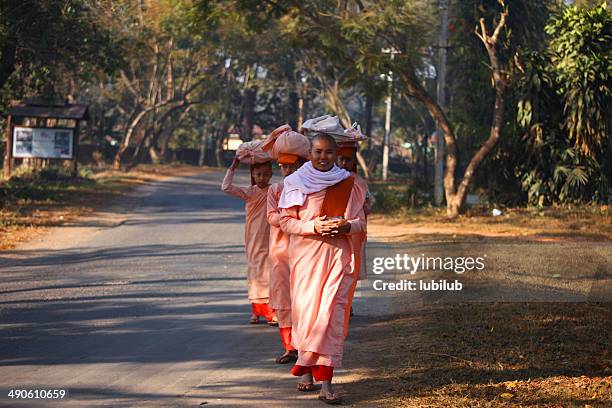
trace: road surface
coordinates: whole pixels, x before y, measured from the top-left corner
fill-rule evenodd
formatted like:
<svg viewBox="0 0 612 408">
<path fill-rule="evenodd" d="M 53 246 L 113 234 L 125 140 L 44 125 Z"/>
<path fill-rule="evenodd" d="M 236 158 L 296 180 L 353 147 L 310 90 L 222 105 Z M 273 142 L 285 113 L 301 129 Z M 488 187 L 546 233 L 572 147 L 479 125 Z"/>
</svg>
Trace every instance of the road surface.
<svg viewBox="0 0 612 408">
<path fill-rule="evenodd" d="M 295 391 L 296 379 L 289 374 L 289 366 L 275 365 L 274 358 L 282 352 L 277 328 L 247 325 L 250 309 L 246 294 L 246 270 L 243 246 L 243 203 L 220 192 L 222 172 L 210 172 L 188 177 L 179 177 L 138 188 L 134 193 L 111 204 L 106 211 L 59 228 L 35 241 L 0 255 L 0 406 L 41 406 L 182 407 L 206 406 L 229 407 L 318 407 L 323 404 L 312 395 Z M 420 272 L 386 271 L 378 276 L 369 271 L 369 281 L 360 287 L 354 303 L 357 314 L 350 326 L 375 323 L 380 316 L 401 313 L 416 313 L 429 303 L 464 302 L 612 301 L 612 248 L 610 242 L 577 242 L 536 244 L 526 241 L 497 242 L 493 240 L 463 238 L 408 242 L 368 242 L 367 261 L 371 267 L 373 259 L 408 254 L 415 256 L 487 256 L 484 273 Z M 460 279 L 465 288 L 461 291 L 415 292 L 373 291 L 376 280 L 394 282 L 435 278 Z M 68 397 L 61 401 L 14 401 L 6 397 L 10 389 L 67 389 Z M 351 344 L 360 340 L 348 332 L 345 362 L 351 373 L 382 368 L 367 366 L 367 357 L 351 355 Z M 344 369 L 336 369 L 334 381 L 355 385 L 357 380 Z M 246 185 L 250 180 L 245 172 L 237 174 L 235 183 Z M 351 395 L 364 390 L 347 389 L 349 406 Z M 355 406 L 366 406 L 356 398 Z"/>
<path fill-rule="evenodd" d="M 3 279 L 0 294 L 0 406 L 111 406 L 115 407 L 190 406 L 308 407 L 321 405 L 315 395 L 295 392 L 295 378 L 288 373 L 290 366 L 274 364 L 274 358 L 282 352 L 277 328 L 248 325 L 250 307 L 246 297 L 246 271 L 243 247 L 243 203 L 220 192 L 221 172 L 172 179 L 140 188 L 128 197 L 113 203 L 108 211 L 57 229 L 50 234 L 10 252 L 0 253 L 0 275 Z M 69 396 L 62 401 L 11 401 L 6 394 L 13 389 L 66 389 Z M 246 172 L 237 175 L 237 184 L 248 184 Z"/>
</svg>

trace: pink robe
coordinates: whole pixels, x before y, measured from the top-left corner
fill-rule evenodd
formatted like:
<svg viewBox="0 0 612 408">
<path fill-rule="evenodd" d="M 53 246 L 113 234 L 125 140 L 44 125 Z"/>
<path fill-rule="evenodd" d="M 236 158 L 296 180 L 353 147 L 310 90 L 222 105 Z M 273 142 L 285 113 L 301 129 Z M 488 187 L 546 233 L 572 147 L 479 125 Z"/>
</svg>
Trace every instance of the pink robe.
<svg viewBox="0 0 612 408">
<path fill-rule="evenodd" d="M 269 256 L 270 276 L 270 306 L 275 309 L 279 324 L 279 328 L 291 327 L 291 307 L 290 286 L 289 245 L 289 235 L 285 234 L 280 228 L 280 221 L 281 217 L 278 203 L 283 187 L 283 181 L 270 186 L 267 195 L 267 219 L 270 226 Z"/>
<path fill-rule="evenodd" d="M 303 205 L 281 210 L 280 226 L 283 231 L 290 234 L 289 255 L 291 267 L 291 290 L 293 327 L 292 332 L 292 343 L 298 351 L 297 366 L 307 366 L 322 365 L 336 367 L 341 366 L 349 305 L 355 279 L 354 268 L 356 248 L 355 244 L 362 245 L 354 238 L 365 233 L 366 224 L 363 209 L 364 198 L 360 189 L 354 186 L 344 215 L 351 226 L 349 234 L 333 237 L 322 237 L 314 232 L 314 220 L 319 214 L 325 195 L 325 190 L 308 195 Z"/>
<path fill-rule="evenodd" d="M 248 297 L 251 303 L 268 303 L 269 291 L 269 270 L 268 261 L 269 239 L 269 226 L 266 215 L 267 205 L 267 195 L 268 187 L 262 189 L 255 185 L 247 187 L 237 187 L 232 185 L 234 170 L 228 169 L 222 184 L 222 191 L 245 201 L 245 246 L 247 261 Z"/>
<path fill-rule="evenodd" d="M 360 193 L 364 198 L 364 203 L 363 207 L 365 215 L 366 221 L 367 223 L 367 216 L 371 211 L 373 204 L 373 197 L 369 193 L 368 185 L 365 179 L 355 173 L 351 173 L 355 176 L 355 186 L 360 189 Z M 361 243 L 361 247 L 358 255 L 360 259 L 357 280 L 367 279 L 366 257 L 365 250 L 366 245 L 367 241 L 367 237 L 364 235 Z"/>
</svg>

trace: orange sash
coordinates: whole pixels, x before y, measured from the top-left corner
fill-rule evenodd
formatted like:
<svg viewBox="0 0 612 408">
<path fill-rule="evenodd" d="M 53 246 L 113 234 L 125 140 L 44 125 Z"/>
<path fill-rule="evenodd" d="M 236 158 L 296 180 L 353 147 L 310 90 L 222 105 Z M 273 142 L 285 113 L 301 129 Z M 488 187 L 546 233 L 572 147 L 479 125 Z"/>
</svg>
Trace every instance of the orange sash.
<svg viewBox="0 0 612 408">
<path fill-rule="evenodd" d="M 355 179 L 354 176 L 351 176 L 332 186 L 327 188 L 323 203 L 320 212 L 320 216 L 326 215 L 329 217 L 340 216 L 344 216 L 353 187 Z"/>
</svg>

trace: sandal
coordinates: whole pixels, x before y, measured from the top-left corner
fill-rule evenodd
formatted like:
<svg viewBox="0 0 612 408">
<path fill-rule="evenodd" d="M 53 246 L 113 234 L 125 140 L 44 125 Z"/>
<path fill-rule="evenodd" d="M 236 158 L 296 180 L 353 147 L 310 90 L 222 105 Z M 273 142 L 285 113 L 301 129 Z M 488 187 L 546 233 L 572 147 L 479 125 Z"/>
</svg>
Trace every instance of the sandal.
<svg viewBox="0 0 612 408">
<path fill-rule="evenodd" d="M 308 392 L 318 390 L 322 387 L 322 386 L 311 383 L 302 383 L 298 382 L 297 385 L 297 390 L 303 392 Z"/>
<path fill-rule="evenodd" d="M 271 318 L 273 319 L 268 320 L 268 322 L 267 322 L 269 326 L 277 327 L 278 325 L 278 321 L 276 317 Z"/>
<path fill-rule="evenodd" d="M 287 351 L 281 356 L 276 359 L 276 363 L 279 364 L 287 364 L 294 361 L 297 361 L 297 353 L 294 351 Z"/>
<path fill-rule="evenodd" d="M 332 405 L 336 405 L 341 404 L 343 403 L 343 399 L 339 397 L 334 396 L 334 398 L 327 398 L 326 396 L 320 395 L 319 394 L 318 399 L 327 404 Z"/>
<path fill-rule="evenodd" d="M 260 323 L 259 316 L 252 315 L 249 321 L 250 324 L 258 324 Z"/>
</svg>

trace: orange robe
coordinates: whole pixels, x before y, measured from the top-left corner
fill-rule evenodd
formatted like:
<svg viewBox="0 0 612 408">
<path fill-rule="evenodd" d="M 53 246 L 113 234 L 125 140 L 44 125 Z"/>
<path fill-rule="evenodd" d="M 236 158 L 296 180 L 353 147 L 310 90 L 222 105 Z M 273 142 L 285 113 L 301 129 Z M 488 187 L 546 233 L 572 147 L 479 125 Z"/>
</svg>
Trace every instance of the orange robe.
<svg viewBox="0 0 612 408">
<path fill-rule="evenodd" d="M 288 253 L 289 245 L 289 235 L 285 234 L 280 228 L 280 221 L 281 217 L 278 205 L 278 201 L 283 188 L 283 181 L 272 185 L 268 190 L 267 197 L 267 219 L 270 226 L 269 256 L 270 274 L 270 306 L 276 310 L 279 323 L 279 327 L 291 327 L 291 315 L 290 278 L 289 257 Z"/>
<path fill-rule="evenodd" d="M 288 254 L 289 244 L 289 235 L 285 234 L 280 228 L 280 210 L 278 207 L 278 203 L 283 187 L 283 181 L 270 186 L 267 195 L 267 219 L 270 226 L 269 260 L 270 270 L 270 293 L 269 300 L 270 306 L 274 309 L 278 320 L 280 336 L 284 346 L 287 351 L 291 351 L 296 349 L 292 346 L 291 331 L 292 324 L 291 315 L 290 276 L 289 256 Z"/>
<path fill-rule="evenodd" d="M 298 350 L 298 360 L 295 366 L 320 366 L 341 367 L 346 326 L 351 293 L 355 280 L 354 267 L 356 250 L 362 244 L 356 239 L 365 233 L 366 224 L 363 209 L 363 195 L 360 189 L 353 186 L 344 216 L 351 225 L 349 234 L 333 237 L 323 237 L 315 233 L 314 220 L 319 214 L 325 195 L 325 190 L 308 195 L 303 205 L 281 210 L 280 226 L 283 231 L 290 235 L 289 256 L 291 269 L 292 331 L 293 346 Z"/>
<path fill-rule="evenodd" d="M 255 185 L 247 187 L 237 187 L 232 185 L 234 170 L 228 169 L 222 184 L 222 191 L 245 201 L 245 246 L 247 261 L 248 297 L 251 303 L 268 303 L 269 293 L 269 271 L 268 258 L 270 230 L 266 215 L 267 205 L 267 192 L 269 187 L 262 189 Z"/>
</svg>

